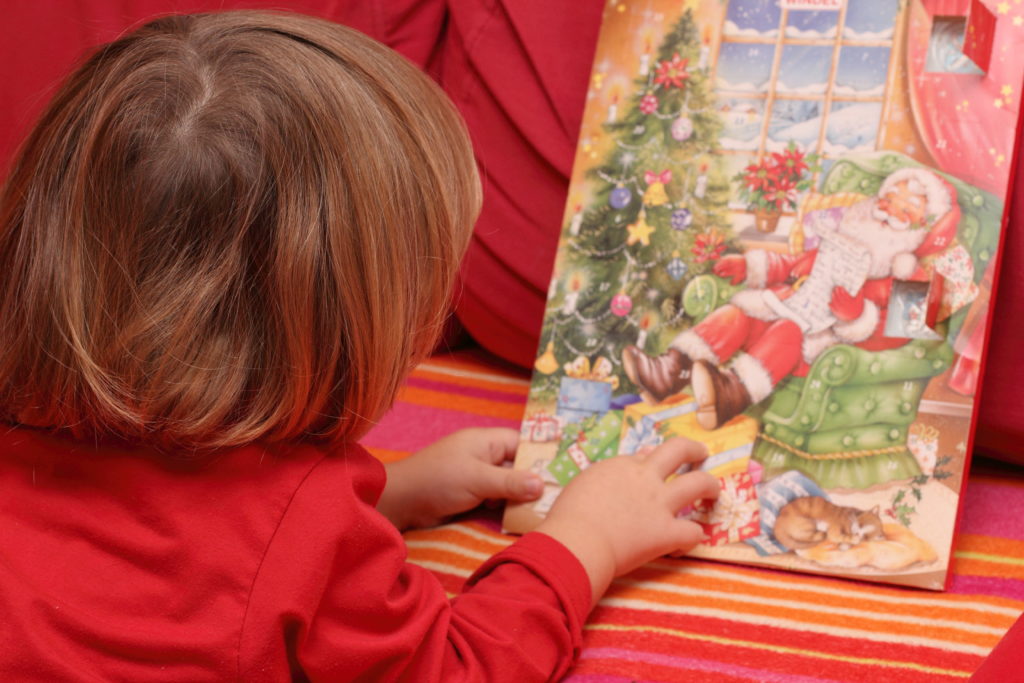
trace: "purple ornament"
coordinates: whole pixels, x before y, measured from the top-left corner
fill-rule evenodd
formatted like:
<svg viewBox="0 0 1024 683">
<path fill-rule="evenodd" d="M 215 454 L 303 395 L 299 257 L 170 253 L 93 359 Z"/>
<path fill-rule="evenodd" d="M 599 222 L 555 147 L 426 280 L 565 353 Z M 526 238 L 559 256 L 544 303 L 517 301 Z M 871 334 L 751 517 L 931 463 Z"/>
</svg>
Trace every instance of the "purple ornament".
<svg viewBox="0 0 1024 683">
<path fill-rule="evenodd" d="M 612 207 L 616 209 L 623 209 L 630 203 L 631 197 L 631 192 L 629 189 L 622 186 L 618 186 L 612 190 L 609 196 L 609 202 Z"/>
<path fill-rule="evenodd" d="M 693 218 L 692 213 L 688 208 L 679 208 L 672 212 L 670 219 L 671 226 L 674 230 L 681 231 L 686 230 L 692 223 Z"/>
<path fill-rule="evenodd" d="M 671 278 L 676 281 L 680 280 L 687 273 L 687 266 L 679 257 L 675 257 L 667 264 L 667 271 Z"/>
<path fill-rule="evenodd" d="M 691 119 L 685 116 L 681 116 L 672 123 L 671 130 L 671 134 L 674 140 L 682 142 L 690 138 L 693 132 L 693 125 Z"/>
</svg>

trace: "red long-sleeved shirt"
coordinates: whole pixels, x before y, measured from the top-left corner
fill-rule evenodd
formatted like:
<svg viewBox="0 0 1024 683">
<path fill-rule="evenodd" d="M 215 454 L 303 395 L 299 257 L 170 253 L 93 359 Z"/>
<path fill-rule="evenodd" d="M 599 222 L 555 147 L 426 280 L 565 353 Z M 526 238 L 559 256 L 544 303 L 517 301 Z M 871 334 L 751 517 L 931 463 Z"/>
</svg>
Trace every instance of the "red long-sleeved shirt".
<svg viewBox="0 0 1024 683">
<path fill-rule="evenodd" d="M 132 681 L 317 680 L 512 681 L 547 680 L 562 675 L 579 651 L 582 623 L 590 607 L 589 583 L 581 564 L 562 545 L 542 534 L 530 534 L 489 560 L 470 580 L 466 591 L 451 602 L 430 572 L 408 563 L 402 536 L 374 507 L 385 482 L 384 467 L 358 445 L 333 454 L 310 446 L 241 448 L 199 461 L 176 459 L 151 452 L 85 444 L 27 429 L 8 429 L 0 438 L 0 675 L 3 681 Z"/>
</svg>

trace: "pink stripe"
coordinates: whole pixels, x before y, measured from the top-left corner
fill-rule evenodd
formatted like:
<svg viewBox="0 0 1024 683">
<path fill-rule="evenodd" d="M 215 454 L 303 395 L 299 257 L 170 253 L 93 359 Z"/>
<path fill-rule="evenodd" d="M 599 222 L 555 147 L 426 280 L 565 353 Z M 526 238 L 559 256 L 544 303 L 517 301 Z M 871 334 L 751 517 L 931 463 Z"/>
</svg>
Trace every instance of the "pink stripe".
<svg viewBox="0 0 1024 683">
<path fill-rule="evenodd" d="M 396 450 L 415 451 L 454 431 L 469 427 L 504 427 L 518 430 L 520 421 L 477 415 L 455 410 L 398 402 L 361 441 L 364 446 Z"/>
<path fill-rule="evenodd" d="M 987 595 L 1019 600 L 1024 600 L 1024 581 L 1012 579 L 966 575 L 954 575 L 950 588 L 951 593 L 967 595 Z"/>
<path fill-rule="evenodd" d="M 526 396 L 518 393 L 512 393 L 480 387 L 452 384 L 437 380 L 413 376 L 406 381 L 406 385 L 446 393 L 474 397 L 520 405 L 526 403 Z"/>
<path fill-rule="evenodd" d="M 1018 487 L 969 481 L 965 495 L 961 532 L 1001 537 L 1024 541 L 1024 525 L 1017 514 L 1008 514 L 1008 511 L 1024 509 L 1024 489 Z"/>
<path fill-rule="evenodd" d="M 581 659 L 609 658 L 640 661 L 652 664 L 688 670 L 693 670 L 725 674 L 770 683 L 840 683 L 834 679 L 803 676 L 757 669 L 710 660 L 686 657 L 679 657 L 655 653 L 612 648 L 588 648 L 581 653 Z"/>
</svg>

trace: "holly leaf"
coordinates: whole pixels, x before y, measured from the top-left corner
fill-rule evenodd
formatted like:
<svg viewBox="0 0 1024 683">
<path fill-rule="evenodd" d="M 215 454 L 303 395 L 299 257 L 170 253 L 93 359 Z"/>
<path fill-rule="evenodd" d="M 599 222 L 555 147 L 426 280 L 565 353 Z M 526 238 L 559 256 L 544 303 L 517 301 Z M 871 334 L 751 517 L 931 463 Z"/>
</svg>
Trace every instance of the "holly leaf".
<svg viewBox="0 0 1024 683">
<path fill-rule="evenodd" d="M 922 486 L 926 484 L 930 476 L 922 474 L 922 475 L 915 476 L 912 480 L 913 485 Z"/>
<path fill-rule="evenodd" d="M 953 473 L 944 471 L 937 471 L 933 474 L 933 478 L 940 480 L 948 478 L 954 475 Z"/>
<path fill-rule="evenodd" d="M 922 499 L 922 494 L 920 489 L 916 488 L 915 487 L 912 491 L 912 492 L 917 501 L 921 501 Z"/>
<path fill-rule="evenodd" d="M 896 495 L 893 500 L 894 505 L 898 504 L 904 500 L 905 495 L 906 491 L 901 488 Z"/>
</svg>

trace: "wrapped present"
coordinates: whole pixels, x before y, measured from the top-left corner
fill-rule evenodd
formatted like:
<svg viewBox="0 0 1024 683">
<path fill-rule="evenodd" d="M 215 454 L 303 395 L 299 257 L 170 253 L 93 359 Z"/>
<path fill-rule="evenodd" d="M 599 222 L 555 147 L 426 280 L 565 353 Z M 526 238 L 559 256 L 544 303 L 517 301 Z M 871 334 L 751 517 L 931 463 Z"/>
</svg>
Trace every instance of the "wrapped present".
<svg viewBox="0 0 1024 683">
<path fill-rule="evenodd" d="M 978 296 L 980 290 L 974 281 L 975 273 L 974 265 L 968 252 L 961 244 L 949 249 L 937 258 L 934 265 L 936 271 L 945 278 L 942 296 L 942 305 L 943 313 L 940 318 L 952 313 L 969 304 Z"/>
<path fill-rule="evenodd" d="M 698 500 L 694 505 L 690 518 L 700 524 L 709 538 L 707 544 L 712 546 L 739 542 L 757 536 L 761 533 L 760 520 L 760 506 L 756 492 L 755 484 L 749 473 L 741 472 L 720 477 L 721 491 L 717 501 Z"/>
<path fill-rule="evenodd" d="M 710 454 L 703 468 L 718 476 L 747 471 L 752 448 L 758 432 L 758 422 L 741 414 L 713 431 L 706 430 L 697 423 L 697 404 L 693 398 L 685 394 L 680 394 L 665 402 L 653 406 L 642 402 L 625 406 L 622 435 L 619 446 L 619 454 L 632 454 L 646 446 L 657 446 L 665 440 L 677 436 L 690 438 L 705 444 Z"/>
<path fill-rule="evenodd" d="M 577 475 L 593 463 L 616 454 L 622 419 L 622 411 L 608 411 L 602 416 L 591 416 L 577 423 L 567 425 L 564 430 L 557 454 L 548 466 L 548 470 L 561 486 L 565 486 Z"/>
<path fill-rule="evenodd" d="M 939 430 L 933 426 L 919 423 L 915 423 L 909 430 L 907 445 L 920 467 L 923 474 L 929 476 L 933 474 L 938 460 Z"/>
<path fill-rule="evenodd" d="M 570 377 L 563 377 L 560 384 L 556 413 L 564 422 L 572 424 L 591 416 L 604 414 L 610 410 L 612 386 L 609 382 L 574 378 Z"/>
<path fill-rule="evenodd" d="M 562 428 L 562 422 L 558 417 L 550 415 L 545 411 L 537 411 L 524 419 L 521 428 L 521 438 L 526 441 L 539 442 L 546 442 L 559 440 Z"/>
</svg>

